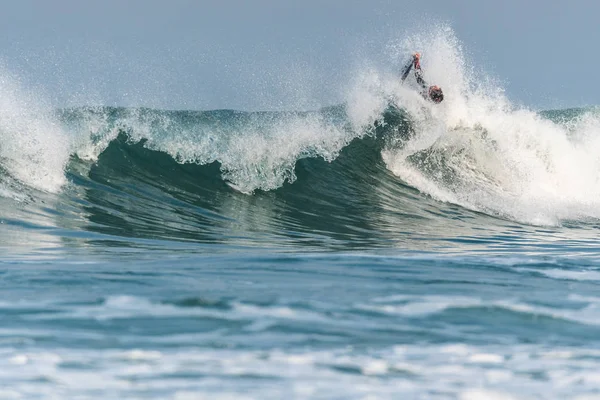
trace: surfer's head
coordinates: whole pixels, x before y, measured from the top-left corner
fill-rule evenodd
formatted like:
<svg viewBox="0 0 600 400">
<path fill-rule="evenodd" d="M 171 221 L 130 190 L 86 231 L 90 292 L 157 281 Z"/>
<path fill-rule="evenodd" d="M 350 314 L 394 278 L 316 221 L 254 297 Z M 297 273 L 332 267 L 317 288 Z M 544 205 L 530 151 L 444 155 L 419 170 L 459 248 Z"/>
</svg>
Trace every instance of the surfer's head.
<svg viewBox="0 0 600 400">
<path fill-rule="evenodd" d="M 438 103 L 442 102 L 444 98 L 444 96 L 442 90 L 439 86 L 434 85 L 429 87 L 428 93 L 429 97 L 433 102 Z"/>
</svg>

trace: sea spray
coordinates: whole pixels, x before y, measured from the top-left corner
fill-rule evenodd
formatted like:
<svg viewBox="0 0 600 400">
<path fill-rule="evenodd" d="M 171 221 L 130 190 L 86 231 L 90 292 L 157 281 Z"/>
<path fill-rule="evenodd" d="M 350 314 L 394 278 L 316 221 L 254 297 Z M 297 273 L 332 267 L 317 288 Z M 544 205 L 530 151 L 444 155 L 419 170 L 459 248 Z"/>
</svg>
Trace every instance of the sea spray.
<svg viewBox="0 0 600 400">
<path fill-rule="evenodd" d="M 429 83 L 443 86 L 445 101 L 436 106 L 417 95 L 417 87 L 408 80 L 404 85 L 399 84 L 398 77 L 381 71 L 374 71 L 356 80 L 353 98 L 358 99 L 349 110 L 349 120 L 360 120 L 365 127 L 374 119 L 381 118 L 381 99 L 387 99 L 391 105 L 406 111 L 414 134 L 399 147 L 388 146 L 382 154 L 389 169 L 406 183 L 439 200 L 458 204 L 467 208 L 506 218 L 534 224 L 554 225 L 565 219 L 600 218 L 600 160 L 596 155 L 600 150 L 600 118 L 593 110 L 566 121 L 553 121 L 534 111 L 513 105 L 496 82 L 482 74 L 476 74 L 467 61 L 459 41 L 448 27 L 441 27 L 423 34 L 414 34 L 391 46 L 393 53 L 390 58 L 399 62 L 416 50 L 421 51 L 424 74 Z M 359 99 L 365 99 L 362 107 Z"/>
<path fill-rule="evenodd" d="M 69 140 L 54 117 L 52 110 L 40 97 L 23 89 L 16 78 L 4 69 L 0 69 L 0 164 L 7 175 L 3 174 L 4 180 L 15 179 L 23 184 L 36 189 L 51 192 L 59 191 L 66 182 L 64 170 L 70 155 L 70 150 Z"/>
</svg>

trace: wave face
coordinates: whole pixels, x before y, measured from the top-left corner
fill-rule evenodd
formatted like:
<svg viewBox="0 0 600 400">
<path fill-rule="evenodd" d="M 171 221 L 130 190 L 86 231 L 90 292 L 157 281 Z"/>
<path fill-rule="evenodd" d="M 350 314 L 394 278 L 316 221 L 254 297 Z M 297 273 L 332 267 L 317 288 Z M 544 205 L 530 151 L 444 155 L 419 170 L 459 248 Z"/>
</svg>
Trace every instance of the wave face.
<svg viewBox="0 0 600 400">
<path fill-rule="evenodd" d="M 559 169 L 572 162 L 594 164 L 592 138 L 581 137 L 596 120 L 596 110 L 565 110 L 536 114 L 524 111 L 504 111 L 508 118 L 520 118 L 548 129 L 548 137 L 509 142 L 486 125 L 452 127 L 432 140 L 422 128 L 430 120 L 417 120 L 411 113 L 392 105 L 376 116 L 378 121 L 357 130 L 346 104 L 313 112 L 281 113 L 249 113 L 225 110 L 200 112 L 113 108 L 86 108 L 62 110 L 53 116 L 73 151 L 64 168 L 64 181 L 59 191 L 39 191 L 37 174 L 24 177 L 11 172 L 23 165 L 5 158 L 2 179 L 5 215 L 15 204 L 26 213 L 15 225 L 44 214 L 49 204 L 56 204 L 42 225 L 71 229 L 78 235 L 91 232 L 124 238 L 185 241 L 275 247 L 309 246 L 315 248 L 406 247 L 418 250 L 444 249 L 458 237 L 475 238 L 474 242 L 489 245 L 491 238 L 518 222 L 519 229 L 539 239 L 544 236 L 535 226 L 553 227 L 548 240 L 558 231 L 581 238 L 581 233 L 596 223 L 597 211 L 592 172 Z M 507 151 L 509 146 L 522 150 L 518 157 Z M 574 190 L 587 181 L 590 189 L 584 191 Z M 443 128 L 438 120 L 433 121 L 438 130 Z M 26 153 L 25 160 L 39 162 Z M 577 234 L 570 230 L 573 226 L 581 228 Z"/>
</svg>

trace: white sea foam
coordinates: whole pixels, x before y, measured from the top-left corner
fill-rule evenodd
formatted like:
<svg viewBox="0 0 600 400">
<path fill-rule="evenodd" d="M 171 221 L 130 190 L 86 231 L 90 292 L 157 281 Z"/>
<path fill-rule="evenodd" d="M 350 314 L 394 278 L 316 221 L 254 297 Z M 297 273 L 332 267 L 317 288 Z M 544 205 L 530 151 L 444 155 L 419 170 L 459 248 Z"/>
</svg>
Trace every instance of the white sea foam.
<svg viewBox="0 0 600 400">
<path fill-rule="evenodd" d="M 227 308 L 186 307 L 156 302 L 143 297 L 127 296 L 109 296 L 102 302 L 91 304 L 72 304 L 49 301 L 5 301 L 0 305 L 3 309 L 26 310 L 20 318 L 38 324 L 45 320 L 59 321 L 62 326 L 21 329 L 0 328 L 0 379 L 15 398 L 43 397 L 186 398 L 223 398 L 243 396 L 250 398 L 347 398 L 351 399 L 378 398 L 496 398 L 500 399 L 571 398 L 593 394 L 599 383 L 600 352 L 590 347 L 557 345 L 553 341 L 528 344 L 497 342 L 492 335 L 489 345 L 462 341 L 439 344 L 414 342 L 405 343 L 399 333 L 399 344 L 376 344 L 379 331 L 406 325 L 400 317 L 436 319 L 435 315 L 466 307 L 490 307 L 537 317 L 544 316 L 598 326 L 600 298 L 574 295 L 564 301 L 580 303 L 551 308 L 508 299 L 485 299 L 467 296 L 402 294 L 375 298 L 362 304 L 349 305 L 342 313 L 345 317 L 324 311 L 308 311 L 302 308 L 284 304 L 265 306 L 233 302 Z M 369 331 L 375 336 L 367 340 L 368 346 L 329 343 L 326 349 L 306 345 L 307 333 L 273 330 L 266 324 L 264 329 L 246 330 L 238 324 L 251 324 L 259 321 L 300 324 L 306 327 L 330 325 L 349 333 L 360 327 L 361 335 Z M 210 321 L 221 320 L 227 323 L 208 331 L 182 333 L 168 329 L 161 335 L 148 334 L 143 330 L 126 330 L 118 334 L 118 344 L 114 339 L 111 329 L 129 321 L 156 319 L 157 323 L 169 326 L 171 321 L 206 319 Z M 390 315 L 382 326 L 374 318 L 355 320 L 365 309 Z M 68 328 L 72 320 L 87 321 L 76 329 Z M 50 349 L 44 346 L 55 338 L 60 338 L 60 343 Z M 97 324 L 109 330 L 83 329 Z M 88 346 L 68 346 L 73 343 L 88 342 Z M 386 305 L 398 305 L 396 309 L 386 309 Z"/>
<path fill-rule="evenodd" d="M 230 398 L 269 399 L 289 397 L 298 398 L 341 398 L 356 399 L 375 398 L 388 399 L 401 398 L 520 399 L 547 398 L 582 399 L 592 395 L 597 388 L 599 360 L 582 349 L 560 348 L 573 356 L 568 358 L 546 358 L 544 346 L 522 345 L 508 347 L 464 345 L 464 354 L 458 355 L 445 350 L 455 345 L 435 345 L 431 346 L 401 346 L 359 353 L 351 349 L 307 350 L 289 352 L 280 350 L 257 351 L 216 349 L 204 349 L 196 347 L 167 348 L 150 352 L 137 349 L 80 349 L 58 348 L 50 352 L 39 349 L 2 351 L 0 355 L 0 380 L 9 384 L 0 395 L 4 398 L 52 397 L 187 398 Z M 482 355 L 486 354 L 484 362 L 472 362 Z"/>
<path fill-rule="evenodd" d="M 411 88 L 410 77 L 405 85 L 399 85 L 397 76 L 374 70 L 364 72 L 357 80 L 352 96 L 351 118 L 358 125 L 368 126 L 382 109 L 381 100 L 389 98 L 409 113 L 416 135 L 401 148 L 392 148 L 383 152 L 384 159 L 390 170 L 409 184 L 439 200 L 458 204 L 468 208 L 532 224 L 555 225 L 566 219 L 600 218 L 600 125 L 600 114 L 592 110 L 566 123 L 555 123 L 526 108 L 514 106 L 504 94 L 501 87 L 483 74 L 475 74 L 452 30 L 445 26 L 420 34 L 414 34 L 395 44 L 389 61 L 402 62 L 413 51 L 421 51 L 424 76 L 430 83 L 442 86 L 446 98 L 439 106 L 426 102 Z"/>
</svg>

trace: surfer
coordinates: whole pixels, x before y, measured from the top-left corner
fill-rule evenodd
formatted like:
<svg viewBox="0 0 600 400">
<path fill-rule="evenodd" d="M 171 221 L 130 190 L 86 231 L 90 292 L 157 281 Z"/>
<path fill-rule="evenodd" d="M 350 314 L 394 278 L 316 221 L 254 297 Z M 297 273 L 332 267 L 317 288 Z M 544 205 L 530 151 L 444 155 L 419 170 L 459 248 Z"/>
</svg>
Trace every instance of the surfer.
<svg viewBox="0 0 600 400">
<path fill-rule="evenodd" d="M 442 90 L 439 86 L 435 85 L 429 86 L 423 78 L 422 73 L 420 62 L 420 53 L 415 53 L 412 58 L 410 62 L 403 68 L 401 79 L 403 83 L 406 78 L 414 67 L 414 73 L 416 80 L 417 84 L 421 85 L 422 90 L 421 93 L 425 99 L 429 99 L 435 103 L 440 103 L 444 98 Z"/>
</svg>

